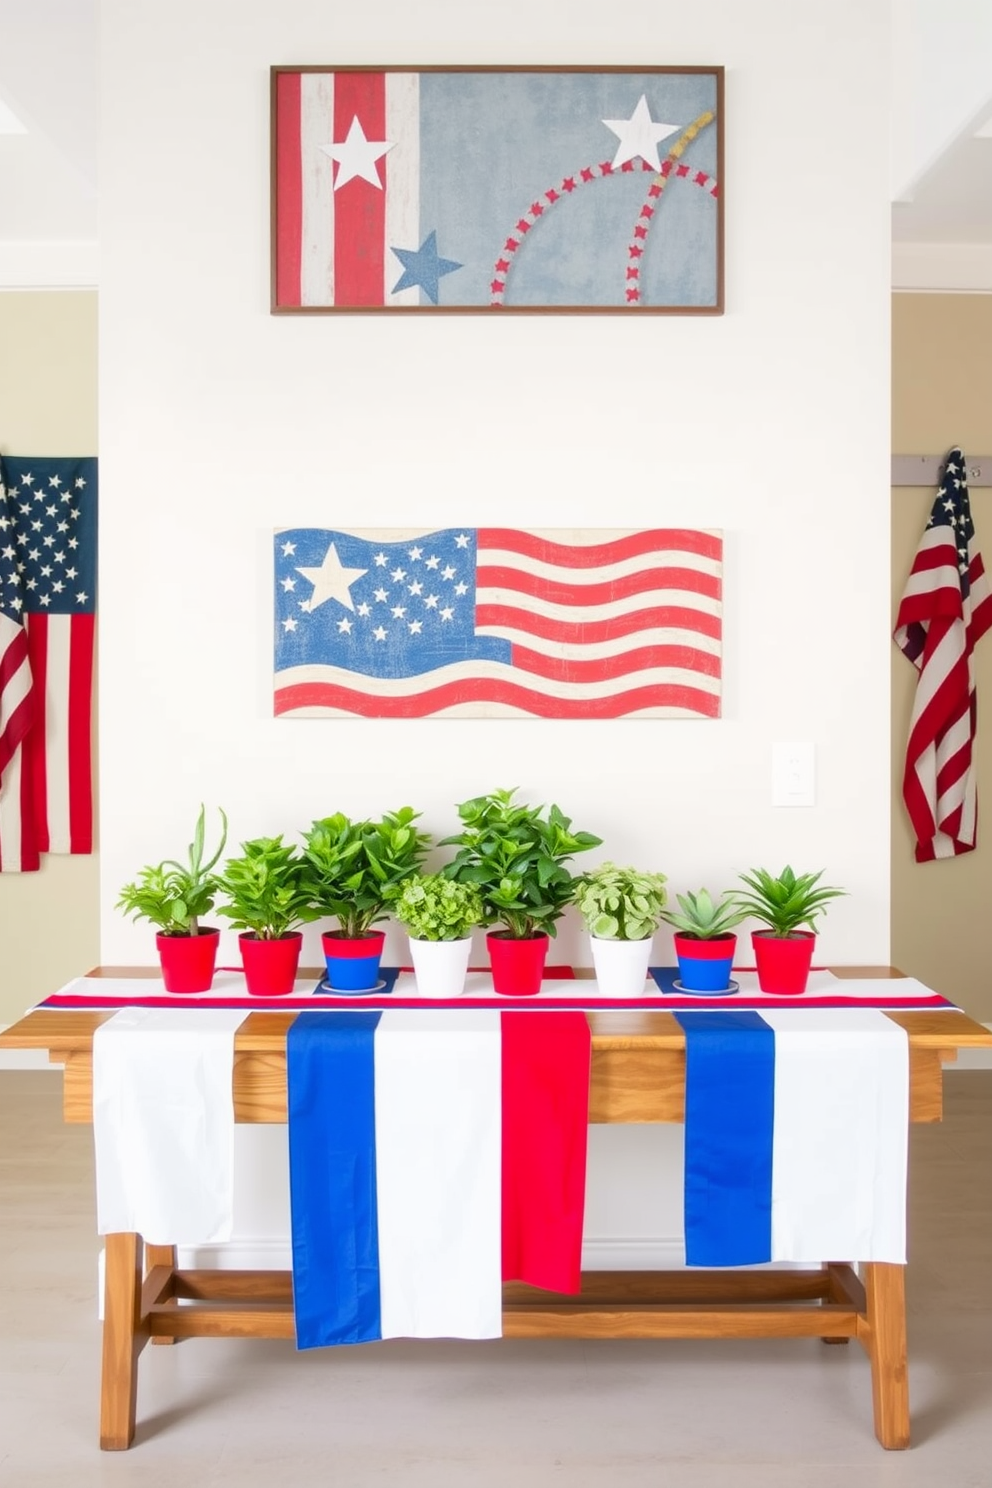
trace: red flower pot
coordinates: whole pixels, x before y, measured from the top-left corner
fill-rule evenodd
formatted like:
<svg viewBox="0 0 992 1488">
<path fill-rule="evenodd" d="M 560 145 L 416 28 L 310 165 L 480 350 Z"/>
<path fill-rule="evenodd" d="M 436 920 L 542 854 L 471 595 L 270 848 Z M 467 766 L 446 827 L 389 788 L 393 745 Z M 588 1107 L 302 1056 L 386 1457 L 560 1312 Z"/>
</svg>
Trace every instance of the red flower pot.
<svg viewBox="0 0 992 1488">
<path fill-rule="evenodd" d="M 206 927 L 197 936 L 156 934 L 156 942 L 166 991 L 175 994 L 190 994 L 209 991 L 212 983 L 219 940 L 219 929 Z"/>
<path fill-rule="evenodd" d="M 274 939 L 258 938 L 254 932 L 245 932 L 239 935 L 242 963 L 249 995 L 268 997 L 288 995 L 293 991 L 302 945 L 302 932 L 295 931 Z"/>
<path fill-rule="evenodd" d="M 502 996 L 521 997 L 537 995 L 540 989 L 549 942 L 548 934 L 541 932 L 527 938 L 513 938 L 507 930 L 487 933 L 487 940 L 495 993 Z"/>
<path fill-rule="evenodd" d="M 763 992 L 778 995 L 801 995 L 806 989 L 816 936 L 810 931 L 796 931 L 785 937 L 777 937 L 769 931 L 753 931 L 752 939 L 759 985 Z"/>
</svg>

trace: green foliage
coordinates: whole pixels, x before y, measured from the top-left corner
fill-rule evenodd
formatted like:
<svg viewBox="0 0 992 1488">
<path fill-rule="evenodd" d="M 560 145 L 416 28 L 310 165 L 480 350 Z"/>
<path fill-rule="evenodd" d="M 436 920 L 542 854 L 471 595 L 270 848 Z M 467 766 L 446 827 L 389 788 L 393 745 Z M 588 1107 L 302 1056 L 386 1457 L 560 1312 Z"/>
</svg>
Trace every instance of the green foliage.
<svg viewBox="0 0 992 1488">
<path fill-rule="evenodd" d="M 555 805 L 531 807 L 512 802 L 516 790 L 500 790 L 460 803 L 458 809 L 464 831 L 443 841 L 441 845 L 456 845 L 460 849 L 452 863 L 443 870 L 446 877 L 475 887 L 482 897 L 486 924 L 504 923 L 512 938 L 526 938 L 540 932 L 556 935 L 556 924 L 573 896 L 573 877 L 563 865 L 576 853 L 600 845 L 601 839 L 589 833 L 571 831 L 571 820 Z"/>
<path fill-rule="evenodd" d="M 383 919 L 405 880 L 418 871 L 431 843 L 429 834 L 419 832 L 411 825 L 420 815 L 407 806 L 375 822 L 368 820 L 353 822 L 341 812 L 314 822 L 304 838 L 303 888 L 308 902 L 317 915 L 337 916 L 341 931 L 350 939 L 366 935 L 374 922 Z"/>
<path fill-rule="evenodd" d="M 218 882 L 212 874 L 227 841 L 227 817 L 221 808 L 222 830 L 220 843 L 209 861 L 204 862 L 205 826 L 205 807 L 201 805 L 194 832 L 193 842 L 188 846 L 186 865 L 174 860 L 166 860 L 157 865 L 148 865 L 141 869 L 136 880 L 122 888 L 116 908 L 136 919 L 148 920 L 166 934 L 189 936 L 200 934 L 199 919 L 213 907 Z"/>
<path fill-rule="evenodd" d="M 797 876 L 788 864 L 776 878 L 761 867 L 739 876 L 752 892 L 735 894 L 736 903 L 744 914 L 752 916 L 767 925 L 777 938 L 785 938 L 804 925 L 815 932 L 817 917 L 824 912 L 827 902 L 846 893 L 843 889 L 828 886 L 816 887 L 823 871 Z"/>
<path fill-rule="evenodd" d="M 682 933 L 691 935 L 701 940 L 706 940 L 729 934 L 746 918 L 749 911 L 740 908 L 734 896 L 724 893 L 715 902 L 706 889 L 702 888 L 696 893 L 689 891 L 684 895 L 675 895 L 682 913 L 667 910 L 663 912 L 661 918 Z"/>
<path fill-rule="evenodd" d="M 665 875 L 645 872 L 629 866 L 619 867 L 611 862 L 607 862 L 575 880 L 575 902 L 590 933 L 597 938 L 626 941 L 647 940 L 657 929 L 667 897 Z"/>
<path fill-rule="evenodd" d="M 407 929 L 413 939 L 429 941 L 451 941 L 464 939 L 469 936 L 473 927 L 483 923 L 484 915 L 481 896 L 472 885 L 447 878 L 443 873 L 414 877 L 406 880 L 393 906 L 394 915 Z"/>
<path fill-rule="evenodd" d="M 217 912 L 230 920 L 235 929 L 253 932 L 259 939 L 279 939 L 316 916 L 302 883 L 303 861 L 293 848 L 283 845 L 281 836 L 252 839 L 241 844 L 242 855 L 228 860 L 217 880 L 218 890 L 229 902 Z"/>
</svg>

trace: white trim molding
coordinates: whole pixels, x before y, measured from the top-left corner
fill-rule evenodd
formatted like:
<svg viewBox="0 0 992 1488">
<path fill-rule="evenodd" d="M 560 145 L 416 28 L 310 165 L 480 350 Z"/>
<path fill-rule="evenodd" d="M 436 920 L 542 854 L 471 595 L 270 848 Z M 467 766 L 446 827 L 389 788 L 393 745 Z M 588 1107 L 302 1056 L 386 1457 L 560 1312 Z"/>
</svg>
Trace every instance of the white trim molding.
<svg viewBox="0 0 992 1488">
<path fill-rule="evenodd" d="M 23 290 L 96 289 L 99 279 L 99 246 L 96 241 L 34 242 L 0 241 L 0 290 Z"/>
<path fill-rule="evenodd" d="M 992 293 L 992 243 L 923 243 L 894 241 L 892 247 L 892 288 L 897 292 Z"/>
</svg>

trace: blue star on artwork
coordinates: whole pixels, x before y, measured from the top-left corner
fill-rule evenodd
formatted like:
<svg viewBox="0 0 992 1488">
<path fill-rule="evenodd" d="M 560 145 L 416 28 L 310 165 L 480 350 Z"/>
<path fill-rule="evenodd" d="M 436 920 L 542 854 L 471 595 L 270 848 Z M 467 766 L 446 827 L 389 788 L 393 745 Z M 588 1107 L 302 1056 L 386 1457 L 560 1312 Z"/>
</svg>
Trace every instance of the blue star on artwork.
<svg viewBox="0 0 992 1488">
<path fill-rule="evenodd" d="M 462 267 L 461 263 L 438 257 L 436 238 L 436 231 L 432 230 L 418 250 L 410 250 L 393 247 L 391 250 L 401 262 L 404 271 L 394 287 L 393 293 L 418 286 L 423 289 L 433 304 L 438 305 L 438 288 L 440 278 Z"/>
</svg>

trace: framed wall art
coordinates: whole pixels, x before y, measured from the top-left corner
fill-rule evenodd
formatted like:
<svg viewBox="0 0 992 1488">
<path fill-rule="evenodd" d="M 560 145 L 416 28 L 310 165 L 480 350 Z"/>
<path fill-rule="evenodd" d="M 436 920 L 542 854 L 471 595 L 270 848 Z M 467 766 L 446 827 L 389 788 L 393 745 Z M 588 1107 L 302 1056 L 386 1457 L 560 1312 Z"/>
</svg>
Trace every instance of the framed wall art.
<svg viewBox="0 0 992 1488">
<path fill-rule="evenodd" d="M 476 312 L 721 313 L 723 308 L 723 68 L 381 68 L 276 66 L 271 70 L 272 312 Z"/>
<path fill-rule="evenodd" d="M 486 528 L 348 530 L 300 527 L 279 530 L 274 536 L 274 712 L 277 716 L 397 718 L 439 717 L 580 718 L 660 717 L 714 719 L 720 715 L 722 632 L 722 540 L 720 532 L 691 529 L 607 530 L 587 529 L 529 530 Z"/>
</svg>

